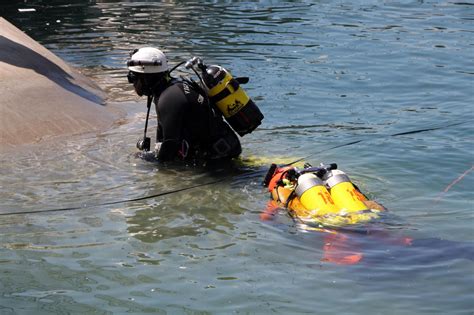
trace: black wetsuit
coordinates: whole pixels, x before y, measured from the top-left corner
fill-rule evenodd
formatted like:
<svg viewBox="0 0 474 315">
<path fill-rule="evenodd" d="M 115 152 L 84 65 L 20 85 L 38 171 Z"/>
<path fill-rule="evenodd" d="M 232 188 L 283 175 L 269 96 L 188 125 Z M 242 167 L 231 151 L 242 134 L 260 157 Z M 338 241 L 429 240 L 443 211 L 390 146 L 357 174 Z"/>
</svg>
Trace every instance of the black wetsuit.
<svg viewBox="0 0 474 315">
<path fill-rule="evenodd" d="M 161 146 L 157 155 L 158 161 L 167 161 L 175 159 L 211 159 L 232 158 L 238 156 L 241 152 L 240 142 L 236 135 L 223 120 L 222 116 L 213 110 L 208 104 L 207 98 L 202 95 L 190 83 L 173 79 L 166 87 L 155 93 L 155 102 L 158 119 L 157 141 L 161 142 Z"/>
</svg>

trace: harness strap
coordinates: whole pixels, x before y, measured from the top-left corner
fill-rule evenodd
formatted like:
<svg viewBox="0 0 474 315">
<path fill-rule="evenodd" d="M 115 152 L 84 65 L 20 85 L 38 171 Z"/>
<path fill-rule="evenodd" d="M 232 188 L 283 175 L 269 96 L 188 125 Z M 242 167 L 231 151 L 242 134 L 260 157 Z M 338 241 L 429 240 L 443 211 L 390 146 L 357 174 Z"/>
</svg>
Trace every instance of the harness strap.
<svg viewBox="0 0 474 315">
<path fill-rule="evenodd" d="M 296 196 L 295 190 L 293 190 L 288 197 L 286 202 L 285 204 L 285 208 L 288 208 L 289 204 Z"/>
<path fill-rule="evenodd" d="M 289 170 L 285 170 L 282 174 L 280 180 L 279 179 L 276 183 L 276 187 L 275 187 L 278 199 L 278 202 L 282 202 L 281 201 L 278 189 L 280 187 L 284 187 L 285 185 L 284 180 L 285 175 L 287 174 Z M 296 194 L 295 189 L 293 189 L 287 199 L 285 203 L 285 208 L 288 208 L 289 204 L 296 196 Z"/>
<path fill-rule="evenodd" d="M 215 103 L 218 102 L 228 96 L 234 92 L 228 88 L 229 84 L 233 89 L 235 91 L 239 88 L 240 84 L 239 83 L 236 79 L 232 78 L 228 83 L 224 89 L 215 95 L 210 97 L 210 100 Z"/>
</svg>

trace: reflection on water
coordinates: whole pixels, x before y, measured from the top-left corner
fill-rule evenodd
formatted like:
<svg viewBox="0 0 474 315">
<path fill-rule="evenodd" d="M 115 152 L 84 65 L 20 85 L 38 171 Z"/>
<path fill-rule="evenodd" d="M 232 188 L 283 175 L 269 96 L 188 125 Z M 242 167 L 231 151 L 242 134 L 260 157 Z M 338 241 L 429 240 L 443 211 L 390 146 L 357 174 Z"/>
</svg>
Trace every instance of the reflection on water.
<svg viewBox="0 0 474 315">
<path fill-rule="evenodd" d="M 81 66 L 85 72 L 98 80 L 114 100 L 130 100 L 131 94 L 123 91 L 131 91 L 124 80 L 124 65 L 130 51 L 138 47 L 149 45 L 161 47 L 175 64 L 194 55 L 200 55 L 216 62 L 229 56 L 247 59 L 266 59 L 254 53 L 255 46 L 273 46 L 285 35 L 298 34 L 290 30 L 276 33 L 273 28 L 283 26 L 294 28 L 305 24 L 304 20 L 298 16 L 298 12 L 310 8 L 312 4 L 303 3 L 262 8 L 258 3 L 227 3 L 207 5 L 185 1 L 159 2 L 97 2 L 93 5 L 81 2 L 66 4 L 62 1 L 43 3 L 33 1 L 30 6 L 37 11 L 29 15 L 13 14 L 18 25 L 25 21 L 29 24 L 24 30 L 34 38 L 55 51 L 72 64 Z M 20 5 L 13 4 L 3 7 L 4 11 L 12 13 Z M 303 42 L 296 46 L 307 46 Z"/>
<path fill-rule="evenodd" d="M 472 207 L 474 178 L 472 172 L 459 179 L 472 165 L 472 66 L 473 44 L 472 5 L 464 2 L 428 1 L 360 1 L 344 2 L 322 1 L 204 1 L 34 1 L 13 1 L 0 5 L 0 14 L 92 78 L 107 91 L 113 107 L 126 112 L 126 117 L 105 133 L 42 143 L 32 150 L 7 153 L 0 156 L 0 213 L 32 211 L 38 214 L 0 216 L 1 313 L 63 314 L 68 313 L 276 313 L 285 314 L 314 313 L 315 308 L 323 313 L 361 314 L 387 311 L 399 314 L 468 314 L 474 307 L 472 299 L 474 264 L 461 254 L 472 250 Z M 243 157 L 229 168 L 199 168 L 188 166 L 165 166 L 136 158 L 135 142 L 142 134 L 146 108 L 145 100 L 136 98 L 126 80 L 125 61 L 130 50 L 143 45 L 159 46 L 167 52 L 172 65 L 197 54 L 208 62 L 221 64 L 238 76 L 250 76 L 246 89 L 266 116 L 261 127 L 242 139 Z M 326 233 L 302 231 L 283 210 L 270 222 L 261 222 L 259 216 L 269 198 L 260 183 L 270 162 L 283 164 L 304 157 L 312 164 L 335 162 L 370 196 L 390 209 L 391 214 L 379 227 L 382 232 L 370 234 L 344 234 L 352 237 L 342 248 L 364 248 L 362 264 L 347 266 L 330 263 L 325 249 L 330 245 Z M 423 249 L 398 245 L 405 237 L 424 242 Z M 428 132 L 389 135 L 434 127 L 442 127 Z M 36 8 L 36 12 L 18 13 L 20 7 Z M 75 208 L 67 211 L 40 212 L 60 208 Z M 194 186 L 198 187 L 165 195 L 161 194 Z M 427 240 L 440 241 L 432 247 Z M 149 129 L 153 135 L 154 117 Z"/>
</svg>

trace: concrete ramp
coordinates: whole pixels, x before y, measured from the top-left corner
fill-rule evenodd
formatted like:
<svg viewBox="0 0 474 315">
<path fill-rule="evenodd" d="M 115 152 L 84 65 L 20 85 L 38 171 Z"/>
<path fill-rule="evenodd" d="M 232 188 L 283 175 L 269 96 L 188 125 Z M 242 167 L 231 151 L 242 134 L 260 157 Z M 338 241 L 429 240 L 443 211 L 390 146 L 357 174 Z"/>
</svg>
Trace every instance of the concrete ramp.
<svg viewBox="0 0 474 315">
<path fill-rule="evenodd" d="M 88 132 L 97 132 L 111 126 L 117 116 L 101 104 L 105 101 L 105 93 L 90 80 L 68 65 L 55 55 L 0 16 L 0 151 L 23 144 L 36 143 L 42 140 L 62 135 L 66 136 Z"/>
</svg>

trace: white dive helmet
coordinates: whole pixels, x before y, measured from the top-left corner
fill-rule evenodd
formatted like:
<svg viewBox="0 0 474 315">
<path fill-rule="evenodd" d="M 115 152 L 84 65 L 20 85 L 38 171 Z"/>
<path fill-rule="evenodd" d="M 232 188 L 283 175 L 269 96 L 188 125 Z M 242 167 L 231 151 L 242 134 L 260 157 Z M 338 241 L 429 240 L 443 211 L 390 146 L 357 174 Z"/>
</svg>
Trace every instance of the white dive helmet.
<svg viewBox="0 0 474 315">
<path fill-rule="evenodd" d="M 145 47 L 137 50 L 132 53 L 130 60 L 127 61 L 127 66 L 129 70 L 134 72 L 141 73 L 159 73 L 163 72 L 168 71 L 168 64 L 167 59 L 164 53 L 160 50 L 156 48 L 150 47 Z"/>
</svg>

